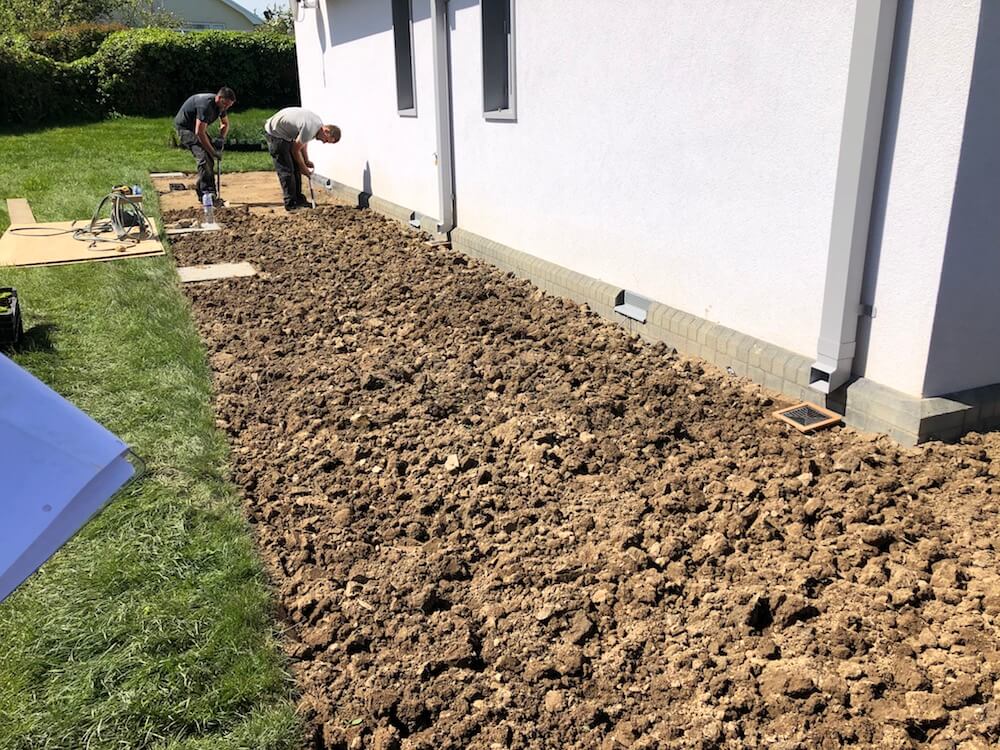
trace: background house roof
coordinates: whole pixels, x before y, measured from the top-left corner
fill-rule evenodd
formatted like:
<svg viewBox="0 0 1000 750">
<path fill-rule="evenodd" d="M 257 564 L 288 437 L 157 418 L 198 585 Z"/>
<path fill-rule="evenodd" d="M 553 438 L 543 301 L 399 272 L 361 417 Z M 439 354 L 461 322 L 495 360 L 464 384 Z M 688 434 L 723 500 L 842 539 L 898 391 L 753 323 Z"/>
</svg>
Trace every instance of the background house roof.
<svg viewBox="0 0 1000 750">
<path fill-rule="evenodd" d="M 264 23 L 263 19 L 233 0 L 219 0 L 222 2 L 243 15 L 253 24 L 258 25 Z"/>
</svg>

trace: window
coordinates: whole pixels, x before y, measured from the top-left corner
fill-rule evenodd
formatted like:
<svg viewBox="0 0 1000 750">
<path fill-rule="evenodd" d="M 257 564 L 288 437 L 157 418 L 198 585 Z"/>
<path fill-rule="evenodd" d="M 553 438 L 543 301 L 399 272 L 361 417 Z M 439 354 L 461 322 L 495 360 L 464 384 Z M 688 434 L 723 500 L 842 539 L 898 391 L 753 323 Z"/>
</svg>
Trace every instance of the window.
<svg viewBox="0 0 1000 750">
<path fill-rule="evenodd" d="M 514 0 L 481 0 L 483 58 L 484 114 L 487 119 L 508 120 L 516 120 L 514 74 L 515 64 L 513 23 L 514 19 Z"/>
<path fill-rule="evenodd" d="M 392 0 L 392 15 L 395 51 L 397 106 L 400 116 L 416 116 L 412 32 L 412 15 L 411 0 Z"/>
</svg>

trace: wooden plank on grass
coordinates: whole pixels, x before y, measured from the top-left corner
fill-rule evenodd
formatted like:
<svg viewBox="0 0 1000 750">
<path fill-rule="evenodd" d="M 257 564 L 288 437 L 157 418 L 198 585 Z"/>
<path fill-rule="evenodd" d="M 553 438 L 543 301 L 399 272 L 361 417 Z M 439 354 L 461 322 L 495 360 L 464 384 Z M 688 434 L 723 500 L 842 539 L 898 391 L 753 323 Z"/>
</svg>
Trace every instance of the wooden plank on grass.
<svg viewBox="0 0 1000 750">
<path fill-rule="evenodd" d="M 8 198 L 6 201 L 10 224 L 35 224 L 36 220 L 27 200 L 20 198 Z"/>
</svg>

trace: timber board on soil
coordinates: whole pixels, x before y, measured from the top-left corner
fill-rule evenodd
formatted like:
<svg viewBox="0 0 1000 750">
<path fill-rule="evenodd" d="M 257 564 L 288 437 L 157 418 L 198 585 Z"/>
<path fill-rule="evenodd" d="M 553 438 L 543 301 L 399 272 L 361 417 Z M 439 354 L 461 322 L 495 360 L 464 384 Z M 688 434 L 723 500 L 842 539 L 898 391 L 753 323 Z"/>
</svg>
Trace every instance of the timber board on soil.
<svg viewBox="0 0 1000 750">
<path fill-rule="evenodd" d="M 263 272 L 255 277 L 186 287 L 213 366 L 218 424 L 229 434 L 237 480 L 288 629 L 286 641 L 315 748 L 518 748 L 931 747 L 986 748 L 1000 743 L 1000 602 L 998 490 L 1000 437 L 969 435 L 958 445 L 931 444 L 914 449 L 842 428 L 805 436 L 772 419 L 773 396 L 754 384 L 642 341 L 572 304 L 447 248 L 425 246 L 423 237 L 366 210 L 327 207 L 289 217 L 226 211 L 224 232 L 177 237 L 172 243 L 179 264 L 249 261 Z"/>
</svg>

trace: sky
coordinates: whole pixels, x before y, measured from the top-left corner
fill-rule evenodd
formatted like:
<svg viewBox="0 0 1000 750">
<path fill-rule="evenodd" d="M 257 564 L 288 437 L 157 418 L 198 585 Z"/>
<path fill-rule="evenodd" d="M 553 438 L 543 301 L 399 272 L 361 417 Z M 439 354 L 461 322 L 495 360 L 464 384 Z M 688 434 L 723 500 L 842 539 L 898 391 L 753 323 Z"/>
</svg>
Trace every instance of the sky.
<svg viewBox="0 0 1000 750">
<path fill-rule="evenodd" d="M 284 7 L 288 5 L 287 0 L 235 0 L 238 4 L 262 17 L 263 11 L 267 8 L 276 5 L 280 5 Z"/>
</svg>

